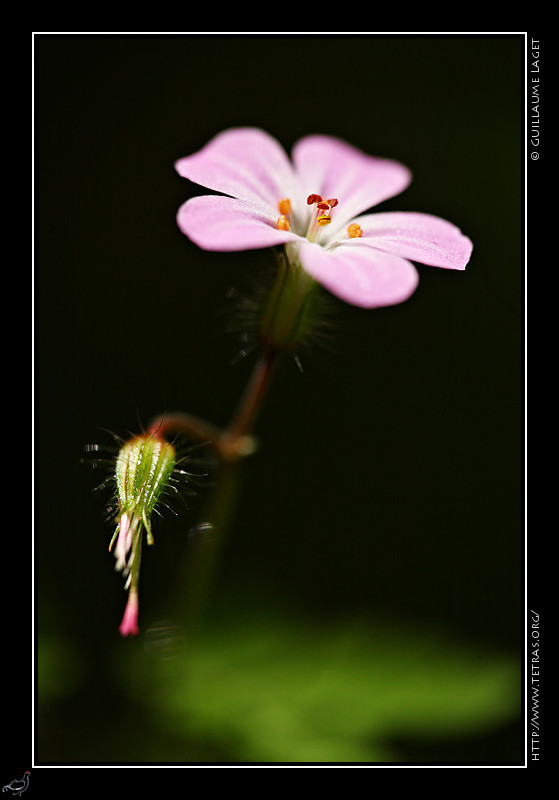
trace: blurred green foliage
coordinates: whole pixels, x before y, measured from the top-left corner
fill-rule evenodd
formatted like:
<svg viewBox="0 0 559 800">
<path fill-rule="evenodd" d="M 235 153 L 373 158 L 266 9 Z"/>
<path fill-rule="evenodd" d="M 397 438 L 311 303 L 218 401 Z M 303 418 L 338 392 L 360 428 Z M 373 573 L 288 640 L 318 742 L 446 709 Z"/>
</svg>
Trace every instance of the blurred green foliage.
<svg viewBox="0 0 559 800">
<path fill-rule="evenodd" d="M 157 761 L 162 741 L 173 740 L 173 745 L 162 758 L 178 761 L 221 761 L 237 763 L 395 763 L 405 759 L 393 743 L 401 738 L 425 741 L 479 736 L 517 718 L 520 710 L 520 665 L 508 655 L 486 652 L 439 633 L 407 629 L 396 621 L 317 624 L 271 613 L 237 614 L 210 625 L 196 643 L 188 645 L 177 626 L 162 623 L 147 629 L 139 640 L 113 653 L 116 682 L 132 707 L 144 709 L 143 723 L 153 747 L 136 749 L 134 761 Z M 68 649 L 48 641 L 41 645 L 39 655 L 40 701 L 53 701 L 60 695 L 62 684 L 71 694 L 79 673 Z M 130 719 L 127 744 L 126 727 L 112 745 L 113 762 L 130 760 L 134 735 Z"/>
</svg>

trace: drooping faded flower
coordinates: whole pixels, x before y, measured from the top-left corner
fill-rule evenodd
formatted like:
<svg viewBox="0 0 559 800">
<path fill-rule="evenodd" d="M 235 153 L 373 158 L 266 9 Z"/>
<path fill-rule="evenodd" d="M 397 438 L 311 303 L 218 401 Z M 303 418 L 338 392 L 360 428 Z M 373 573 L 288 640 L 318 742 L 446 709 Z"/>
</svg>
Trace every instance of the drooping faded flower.
<svg viewBox="0 0 559 800">
<path fill-rule="evenodd" d="M 125 588 L 129 590 L 128 602 L 119 630 L 123 636 L 138 634 L 138 590 L 143 534 L 145 529 L 148 544 L 154 543 L 151 528 L 151 516 L 157 503 L 165 489 L 175 466 L 176 456 L 174 446 L 153 432 L 135 436 L 121 446 L 116 460 L 115 473 L 119 513 L 117 527 L 109 548 L 115 543 L 116 569 L 122 572 L 126 578 Z"/>
<path fill-rule="evenodd" d="M 177 161 L 176 168 L 181 176 L 220 194 L 195 197 L 181 205 L 176 219 L 180 228 L 196 245 L 208 250 L 234 251 L 284 245 L 289 262 L 300 266 L 324 287 L 348 303 L 367 308 L 397 304 L 407 299 L 418 285 L 418 273 L 411 261 L 432 266 L 464 270 L 472 251 L 472 242 L 452 223 L 429 214 L 410 212 L 363 213 L 372 207 L 402 192 L 412 180 L 409 170 L 398 162 L 369 156 L 345 142 L 330 136 L 312 135 L 299 140 L 294 146 L 291 161 L 277 140 L 264 131 L 256 128 L 235 128 L 220 133 L 198 152 Z"/>
</svg>

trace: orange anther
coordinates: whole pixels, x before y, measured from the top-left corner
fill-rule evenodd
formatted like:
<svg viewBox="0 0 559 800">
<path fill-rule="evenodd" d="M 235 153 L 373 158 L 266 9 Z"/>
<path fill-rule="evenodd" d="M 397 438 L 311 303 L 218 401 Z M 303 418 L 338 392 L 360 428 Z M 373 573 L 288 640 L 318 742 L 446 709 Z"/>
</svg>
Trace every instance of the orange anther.
<svg viewBox="0 0 559 800">
<path fill-rule="evenodd" d="M 282 216 L 288 216 L 291 210 L 291 203 L 289 198 L 283 198 L 278 203 L 278 210 Z"/>
<path fill-rule="evenodd" d="M 363 236 L 362 230 L 358 223 L 354 223 L 348 226 L 347 231 L 349 238 L 359 238 Z"/>
<path fill-rule="evenodd" d="M 277 224 L 277 228 L 281 230 L 288 231 L 289 231 L 290 227 L 289 221 L 287 217 L 287 216 L 282 214 L 278 219 Z"/>
</svg>

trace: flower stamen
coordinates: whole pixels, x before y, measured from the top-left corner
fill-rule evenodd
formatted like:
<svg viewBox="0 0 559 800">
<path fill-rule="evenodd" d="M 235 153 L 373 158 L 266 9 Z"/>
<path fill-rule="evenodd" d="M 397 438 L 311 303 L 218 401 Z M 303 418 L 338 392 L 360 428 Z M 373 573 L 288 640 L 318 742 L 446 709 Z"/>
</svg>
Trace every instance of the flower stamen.
<svg viewBox="0 0 559 800">
<path fill-rule="evenodd" d="M 307 196 L 307 205 L 316 205 L 316 211 L 312 214 L 306 236 L 311 241 L 316 241 L 320 228 L 327 226 L 331 223 L 331 210 L 338 205 L 338 201 L 335 197 L 324 201 L 320 195 L 314 193 Z"/>
<path fill-rule="evenodd" d="M 277 221 L 277 227 L 279 230 L 288 231 L 290 230 L 290 223 L 289 216 L 291 212 L 291 202 L 289 198 L 283 198 L 278 201 L 278 208 L 280 215 Z"/>
<path fill-rule="evenodd" d="M 349 238 L 358 238 L 362 237 L 363 233 L 361 228 L 358 223 L 353 223 L 348 226 L 347 231 Z"/>
</svg>

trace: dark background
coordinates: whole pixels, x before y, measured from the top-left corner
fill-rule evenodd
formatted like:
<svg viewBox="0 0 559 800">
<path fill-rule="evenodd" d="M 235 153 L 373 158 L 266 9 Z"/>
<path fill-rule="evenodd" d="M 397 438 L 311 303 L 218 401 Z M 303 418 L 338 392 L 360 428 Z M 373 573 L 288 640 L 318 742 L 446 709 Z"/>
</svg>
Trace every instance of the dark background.
<svg viewBox="0 0 559 800">
<path fill-rule="evenodd" d="M 367 312 L 332 301 L 335 319 L 330 346 L 302 354 L 303 373 L 291 362 L 284 363 L 257 427 L 263 448 L 246 467 L 235 535 L 229 544 L 220 585 L 254 587 L 318 617 L 370 613 L 394 615 L 413 625 L 431 624 L 480 645 L 520 654 L 523 640 L 523 36 L 339 36 L 207 36 L 39 35 L 35 37 L 35 565 L 38 632 L 67 637 L 84 653 L 92 675 L 88 690 L 38 726 L 38 762 L 84 762 L 94 739 L 100 762 L 129 757 L 106 752 L 97 733 L 127 714 L 104 658 L 114 645 L 125 598 L 107 549 L 112 530 L 104 524 L 102 502 L 91 493 L 97 479 L 79 465 L 86 442 L 111 443 L 103 427 L 122 435 L 165 410 L 185 409 L 223 425 L 229 420 L 254 361 L 252 357 L 231 366 L 239 342 L 224 333 L 223 316 L 229 311 L 228 288 L 240 288 L 269 261 L 267 253 L 213 254 L 197 249 L 175 226 L 178 205 L 201 190 L 175 174 L 174 160 L 197 150 L 221 129 L 257 125 L 275 135 L 288 151 L 299 137 L 315 132 L 337 135 L 371 154 L 400 160 L 415 176 L 404 194 L 383 204 L 382 210 L 426 211 L 453 221 L 474 241 L 474 253 L 465 273 L 419 266 L 420 286 L 408 303 Z M 156 616 L 163 608 L 160 586 L 169 580 L 191 521 L 186 516 L 164 522 L 142 568 L 142 609 Z M 521 759 L 522 728 L 511 726 L 493 735 L 492 754 L 509 762 Z M 469 743 L 474 761 L 486 751 L 483 743 Z"/>
</svg>

